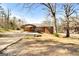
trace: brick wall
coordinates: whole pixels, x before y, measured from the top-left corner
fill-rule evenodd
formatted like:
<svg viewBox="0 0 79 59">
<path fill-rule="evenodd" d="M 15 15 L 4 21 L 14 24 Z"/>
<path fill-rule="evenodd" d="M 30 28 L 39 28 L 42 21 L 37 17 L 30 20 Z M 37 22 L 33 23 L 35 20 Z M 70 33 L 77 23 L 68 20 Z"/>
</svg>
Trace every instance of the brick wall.
<svg viewBox="0 0 79 59">
<path fill-rule="evenodd" d="M 38 32 L 42 32 L 49 33 L 53 33 L 53 27 L 36 27 L 36 30 L 34 31 Z"/>
<path fill-rule="evenodd" d="M 45 33 L 49 33 L 52 34 L 53 32 L 53 27 L 51 26 L 52 27 L 47 26 L 37 27 L 33 25 L 29 24 L 31 25 L 27 24 L 29 25 L 25 25 L 22 27 L 24 30 L 25 31 L 32 32 L 36 32 L 43 33 L 41 32 Z"/>
</svg>

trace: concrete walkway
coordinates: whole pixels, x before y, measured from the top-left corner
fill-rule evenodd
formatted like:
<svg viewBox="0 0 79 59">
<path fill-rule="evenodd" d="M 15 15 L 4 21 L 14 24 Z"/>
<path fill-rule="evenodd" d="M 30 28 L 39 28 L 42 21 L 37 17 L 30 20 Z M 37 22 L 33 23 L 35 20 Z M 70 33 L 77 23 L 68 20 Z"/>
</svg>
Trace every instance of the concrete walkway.
<svg viewBox="0 0 79 59">
<path fill-rule="evenodd" d="M 9 45 L 10 45 L 15 42 L 16 42 L 22 38 L 23 37 L 16 37 L 10 38 L 6 37 L 8 38 L 0 38 L 0 52 L 2 50 Z"/>
<path fill-rule="evenodd" d="M 8 47 L 9 46 L 17 42 L 22 39 L 24 35 L 21 34 L 21 32 L 8 32 L 4 33 L 0 33 L 0 36 L 3 36 L 1 37 L 0 38 L 0 55 L 4 55 L 2 53 L 2 51 Z"/>
</svg>

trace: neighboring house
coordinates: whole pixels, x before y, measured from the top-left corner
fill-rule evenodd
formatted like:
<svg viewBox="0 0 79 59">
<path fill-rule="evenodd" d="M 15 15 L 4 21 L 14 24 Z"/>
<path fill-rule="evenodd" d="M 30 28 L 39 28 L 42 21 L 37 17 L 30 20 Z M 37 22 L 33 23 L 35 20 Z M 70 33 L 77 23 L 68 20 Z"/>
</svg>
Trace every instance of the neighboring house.
<svg viewBox="0 0 79 59">
<path fill-rule="evenodd" d="M 39 25 L 27 24 L 23 25 L 20 27 L 24 29 L 24 31 L 33 32 L 46 33 L 53 33 L 53 26 L 49 26 Z"/>
</svg>

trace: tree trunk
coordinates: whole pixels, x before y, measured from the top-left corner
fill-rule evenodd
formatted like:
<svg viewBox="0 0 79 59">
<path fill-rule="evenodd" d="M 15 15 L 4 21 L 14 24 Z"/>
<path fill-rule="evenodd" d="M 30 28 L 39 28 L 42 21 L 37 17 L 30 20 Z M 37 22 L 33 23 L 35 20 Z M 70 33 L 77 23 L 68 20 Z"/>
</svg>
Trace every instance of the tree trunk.
<svg viewBox="0 0 79 59">
<path fill-rule="evenodd" d="M 70 37 L 70 33 L 68 28 L 67 30 L 66 37 Z"/>
<path fill-rule="evenodd" d="M 56 25 L 57 21 L 56 23 L 56 17 L 54 17 L 54 33 L 57 33 L 57 23 Z"/>
<path fill-rule="evenodd" d="M 66 37 L 70 37 L 70 32 L 69 29 L 70 31 L 69 26 L 69 18 L 67 16 L 67 26 L 66 33 Z"/>
</svg>

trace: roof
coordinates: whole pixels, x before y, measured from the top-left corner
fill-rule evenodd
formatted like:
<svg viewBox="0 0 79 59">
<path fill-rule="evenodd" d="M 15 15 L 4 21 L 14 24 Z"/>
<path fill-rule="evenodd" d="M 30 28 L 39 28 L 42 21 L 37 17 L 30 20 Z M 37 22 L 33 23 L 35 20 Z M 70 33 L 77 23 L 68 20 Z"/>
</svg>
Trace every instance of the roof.
<svg viewBox="0 0 79 59">
<path fill-rule="evenodd" d="M 26 25 L 22 25 L 21 28 L 24 28 L 25 26 L 28 27 L 37 27 L 35 25 L 31 24 L 24 24 Z"/>
<path fill-rule="evenodd" d="M 24 26 L 29 27 L 53 27 L 53 25 L 49 25 L 37 24 L 24 24 L 26 25 L 22 25 L 21 28 L 26 27 Z"/>
<path fill-rule="evenodd" d="M 43 24 L 35 24 L 36 27 L 53 27 L 53 25 L 49 25 Z"/>
</svg>

